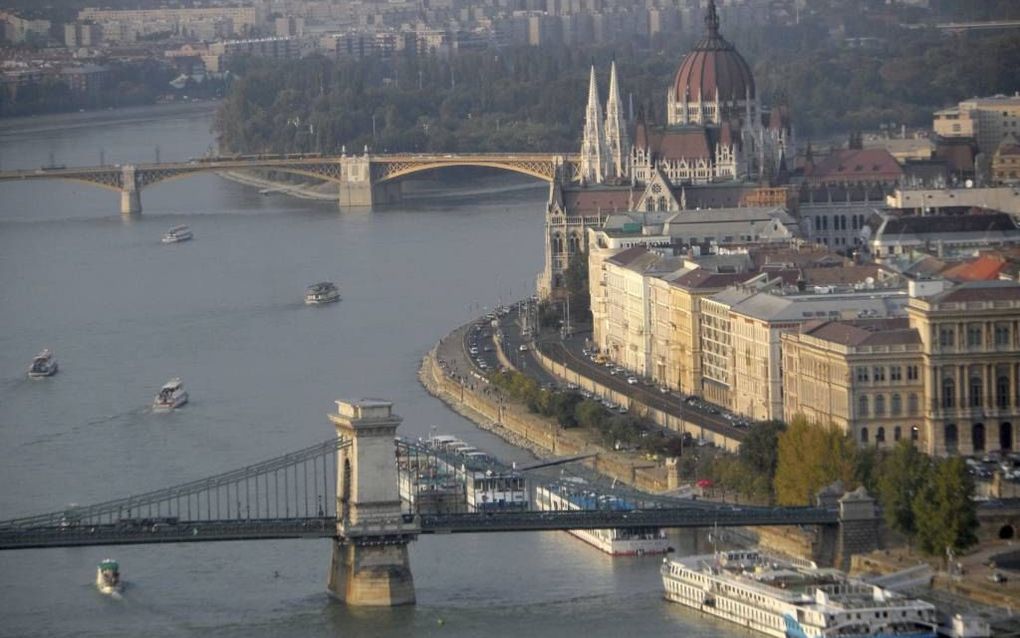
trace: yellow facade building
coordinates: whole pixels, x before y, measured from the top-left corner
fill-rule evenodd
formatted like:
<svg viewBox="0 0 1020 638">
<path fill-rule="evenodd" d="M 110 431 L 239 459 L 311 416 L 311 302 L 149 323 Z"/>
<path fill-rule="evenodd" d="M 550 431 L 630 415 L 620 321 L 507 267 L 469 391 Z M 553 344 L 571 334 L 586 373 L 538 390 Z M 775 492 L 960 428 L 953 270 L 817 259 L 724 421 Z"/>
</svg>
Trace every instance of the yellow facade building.
<svg viewBox="0 0 1020 638">
<path fill-rule="evenodd" d="M 836 424 L 862 444 L 890 445 L 907 436 L 926 452 L 936 456 L 981 454 L 991 451 L 1011 452 L 1018 448 L 1017 424 L 1020 417 L 1020 283 L 1004 281 L 968 282 L 946 291 L 909 299 L 906 318 L 883 321 L 835 321 L 806 323 L 799 332 L 782 336 L 785 405 L 784 416 L 788 420 L 801 413 L 813 422 Z"/>
</svg>

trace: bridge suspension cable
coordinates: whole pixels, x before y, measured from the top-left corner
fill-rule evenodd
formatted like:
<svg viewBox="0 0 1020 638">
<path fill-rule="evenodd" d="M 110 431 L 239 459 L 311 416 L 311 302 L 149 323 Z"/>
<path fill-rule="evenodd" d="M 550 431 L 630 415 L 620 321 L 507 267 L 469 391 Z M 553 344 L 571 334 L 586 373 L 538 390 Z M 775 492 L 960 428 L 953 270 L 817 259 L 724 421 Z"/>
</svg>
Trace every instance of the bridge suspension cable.
<svg viewBox="0 0 1020 638">
<path fill-rule="evenodd" d="M 166 488 L 86 506 L 74 506 L 55 512 L 0 522 L 0 529 L 85 526 L 146 523 L 170 520 L 189 521 L 244 521 L 334 517 L 336 500 L 336 462 L 338 450 L 350 445 L 350 441 L 334 437 L 324 442 L 268 460 L 210 477 Z"/>
</svg>

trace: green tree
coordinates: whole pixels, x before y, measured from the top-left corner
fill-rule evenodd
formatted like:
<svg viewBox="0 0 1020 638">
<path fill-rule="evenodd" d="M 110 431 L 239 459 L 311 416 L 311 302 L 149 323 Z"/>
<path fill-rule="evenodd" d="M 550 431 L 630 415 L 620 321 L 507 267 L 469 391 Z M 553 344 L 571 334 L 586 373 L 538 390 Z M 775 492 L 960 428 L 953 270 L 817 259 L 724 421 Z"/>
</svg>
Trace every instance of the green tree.
<svg viewBox="0 0 1020 638">
<path fill-rule="evenodd" d="M 805 417 L 799 414 L 778 438 L 778 459 L 774 485 L 778 503 L 785 505 L 809 505 L 820 489 L 839 479 L 848 489 L 856 483 L 854 479 L 857 451 L 854 442 L 835 426 L 809 423 Z"/>
<path fill-rule="evenodd" d="M 877 495 L 883 510 L 886 524 L 891 528 L 912 537 L 918 532 L 914 510 L 914 502 L 931 476 L 931 461 L 927 456 L 920 452 L 908 441 L 901 441 L 895 447 L 880 463 L 877 482 Z"/>
<path fill-rule="evenodd" d="M 581 252 L 576 252 L 570 255 L 568 266 L 564 272 L 564 278 L 569 297 L 571 308 L 571 321 L 576 321 L 583 317 L 585 321 L 589 319 L 590 307 L 588 259 L 587 253 Z"/>
<path fill-rule="evenodd" d="M 786 430 L 786 424 L 781 421 L 774 420 L 755 425 L 747 434 L 739 449 L 739 457 L 751 471 L 767 478 L 770 485 L 775 477 L 778 462 L 778 444 L 779 436 Z"/>
<path fill-rule="evenodd" d="M 959 552 L 977 543 L 976 531 L 978 526 L 976 506 L 973 500 L 974 484 L 963 460 L 957 456 L 937 462 L 929 480 L 924 481 L 913 502 L 917 543 L 921 550 L 931 555 L 941 555 L 949 549 Z"/>
</svg>

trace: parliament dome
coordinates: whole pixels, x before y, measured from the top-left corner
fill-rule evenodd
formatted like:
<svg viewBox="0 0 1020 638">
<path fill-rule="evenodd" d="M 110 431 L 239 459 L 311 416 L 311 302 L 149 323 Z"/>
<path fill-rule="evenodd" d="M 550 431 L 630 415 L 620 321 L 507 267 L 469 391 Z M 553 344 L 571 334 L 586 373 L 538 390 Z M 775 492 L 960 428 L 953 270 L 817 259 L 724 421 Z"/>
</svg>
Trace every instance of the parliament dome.
<svg viewBox="0 0 1020 638">
<path fill-rule="evenodd" d="M 717 91 L 720 103 L 731 103 L 755 97 L 755 83 L 750 67 L 733 46 L 719 34 L 719 19 L 714 0 L 708 6 L 705 18 L 706 35 L 682 60 L 674 80 L 674 98 L 677 103 L 711 101 L 715 100 Z"/>
</svg>

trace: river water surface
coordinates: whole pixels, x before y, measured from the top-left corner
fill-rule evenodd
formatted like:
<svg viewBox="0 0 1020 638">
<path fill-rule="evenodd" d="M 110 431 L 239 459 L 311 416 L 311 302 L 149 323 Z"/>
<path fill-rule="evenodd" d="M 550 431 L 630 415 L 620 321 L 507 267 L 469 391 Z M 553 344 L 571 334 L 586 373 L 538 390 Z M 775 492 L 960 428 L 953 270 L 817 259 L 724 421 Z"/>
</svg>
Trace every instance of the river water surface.
<svg viewBox="0 0 1020 638">
<path fill-rule="evenodd" d="M 530 458 L 454 414 L 420 387 L 415 374 L 422 355 L 446 332 L 502 300 L 530 294 L 541 260 L 545 186 L 502 177 L 420 187 L 397 207 L 368 213 L 343 212 L 330 202 L 312 202 L 271 195 L 207 174 L 146 188 L 141 217 L 122 220 L 116 193 L 58 180 L 0 184 L 0 519 L 56 510 L 194 480 L 314 444 L 334 434 L 326 417 L 336 398 L 381 397 L 394 401 L 405 436 L 427 435 L 434 426 L 512 461 Z M 419 605 L 395 610 L 352 610 L 332 601 L 324 590 L 331 549 L 328 541 L 276 541 L 16 551 L 0 553 L 0 636 L 529 636 L 729 636 L 732 629 L 662 601 L 657 558 L 611 559 L 561 532 L 423 537 L 410 548 Z M 0 122 L 0 167 L 33 169 L 50 162 L 72 165 L 138 162 L 180 160 L 204 154 L 212 142 L 210 109 L 135 110 L 122 119 L 85 114 Z M 182 376 L 192 402 L 172 414 L 155 415 L 147 408 L 159 386 L 172 376 Z M 100 595 L 92 585 L 96 563 L 108 555 L 119 559 L 126 588 L 120 601 Z M 302 305 L 303 287 L 319 280 L 337 281 L 344 301 L 322 309 Z M 43 382 L 26 380 L 26 365 L 43 346 L 55 350 L 61 373 Z M 160 234 L 177 223 L 192 226 L 195 241 L 161 246 Z M 677 534 L 673 545 L 690 552 L 692 537 Z"/>
</svg>

